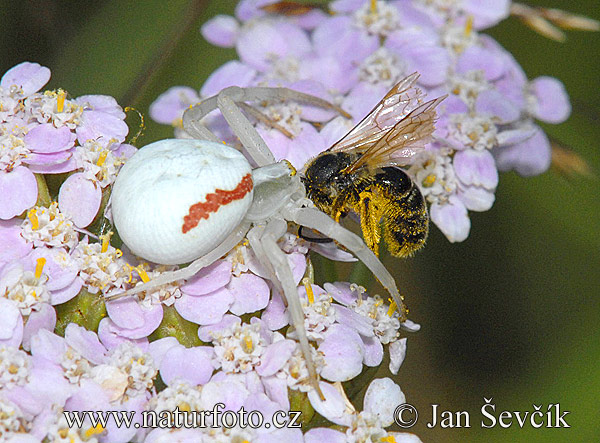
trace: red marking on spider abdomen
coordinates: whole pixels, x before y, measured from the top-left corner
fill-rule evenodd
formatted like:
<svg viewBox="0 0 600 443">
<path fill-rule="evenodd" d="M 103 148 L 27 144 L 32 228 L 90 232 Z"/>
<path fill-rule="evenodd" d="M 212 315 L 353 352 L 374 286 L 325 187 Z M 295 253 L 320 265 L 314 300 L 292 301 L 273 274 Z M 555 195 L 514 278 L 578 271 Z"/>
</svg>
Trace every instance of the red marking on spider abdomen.
<svg viewBox="0 0 600 443">
<path fill-rule="evenodd" d="M 216 212 L 222 206 L 230 203 L 233 201 L 242 199 L 246 194 L 252 190 L 253 184 L 251 174 L 247 174 L 233 190 L 228 191 L 216 189 L 214 193 L 207 194 L 205 201 L 193 204 L 189 209 L 188 215 L 184 216 L 184 222 L 182 226 L 182 231 L 184 234 L 198 225 L 200 219 L 207 219 L 211 213 Z"/>
</svg>

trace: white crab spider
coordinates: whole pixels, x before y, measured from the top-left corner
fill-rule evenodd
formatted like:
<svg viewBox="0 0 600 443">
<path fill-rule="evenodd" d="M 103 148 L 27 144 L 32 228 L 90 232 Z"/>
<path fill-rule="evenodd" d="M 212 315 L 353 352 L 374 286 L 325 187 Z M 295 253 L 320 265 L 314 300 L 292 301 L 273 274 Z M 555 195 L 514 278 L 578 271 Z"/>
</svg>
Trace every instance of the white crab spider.
<svg viewBox="0 0 600 443">
<path fill-rule="evenodd" d="M 393 297 L 404 321 L 405 308 L 393 278 L 376 256 L 359 237 L 316 208 L 305 196 L 304 186 L 294 168 L 285 160 L 277 162 L 257 131 L 241 111 L 238 103 L 248 109 L 247 101 L 293 100 L 317 106 L 337 109 L 326 101 L 285 88 L 248 88 L 230 87 L 187 110 L 183 117 L 184 130 L 195 140 L 183 139 L 162 140 L 140 149 L 125 165 L 119 173 L 112 192 L 112 210 L 115 226 L 125 244 L 135 253 L 147 260 L 165 264 L 181 264 L 194 260 L 189 266 L 172 272 L 166 272 L 149 282 L 135 287 L 110 299 L 149 290 L 164 284 L 191 277 L 226 254 L 245 238 L 284 295 L 314 387 L 320 392 L 304 326 L 304 316 L 289 263 L 276 241 L 288 231 L 288 221 L 313 229 L 334 240 L 356 255 L 370 270 Z M 219 143 L 215 135 L 202 125 L 201 119 L 217 107 L 258 167 L 252 170 L 245 158 L 236 150 Z M 207 196 L 220 194 L 238 197 L 217 201 L 207 219 L 190 216 L 196 203 L 206 210 Z M 243 182 L 250 172 L 252 177 L 250 189 Z M 191 226 L 186 216 L 197 219 L 197 226 Z M 415 330 L 409 321 L 403 325 L 406 329 Z"/>
</svg>

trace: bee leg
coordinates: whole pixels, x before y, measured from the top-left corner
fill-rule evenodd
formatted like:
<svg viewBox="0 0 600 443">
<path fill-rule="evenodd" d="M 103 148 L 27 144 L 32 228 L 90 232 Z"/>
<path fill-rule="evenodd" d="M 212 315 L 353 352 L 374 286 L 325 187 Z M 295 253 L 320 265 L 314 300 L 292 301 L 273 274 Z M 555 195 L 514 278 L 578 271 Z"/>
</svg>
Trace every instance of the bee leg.
<svg viewBox="0 0 600 443">
<path fill-rule="evenodd" d="M 381 211 L 380 207 L 376 202 L 377 198 L 371 191 L 365 190 L 360 193 L 359 211 L 356 211 L 359 213 L 361 222 L 361 228 L 365 243 L 378 257 L 379 245 L 381 238 L 380 219 L 381 221 Z"/>
<path fill-rule="evenodd" d="M 268 260 L 275 271 L 276 276 L 283 289 L 283 293 L 287 302 L 288 309 L 291 319 L 291 323 L 295 329 L 310 377 L 311 383 L 318 393 L 321 399 L 325 400 L 318 383 L 318 377 L 314 363 L 311 356 L 310 345 L 306 333 L 304 325 L 304 315 L 291 269 L 285 253 L 280 248 L 276 242 L 287 230 L 287 224 L 284 220 L 279 218 L 269 222 L 266 227 L 260 241 L 263 249 Z"/>
<path fill-rule="evenodd" d="M 407 310 L 402 300 L 395 282 L 392 276 L 383 265 L 374 253 L 367 246 L 359 236 L 344 228 L 324 213 L 314 208 L 288 208 L 284 210 L 284 217 L 289 220 L 301 225 L 314 229 L 331 238 L 349 250 L 362 261 L 390 294 L 397 305 L 400 316 L 400 321 L 405 323 Z"/>
</svg>

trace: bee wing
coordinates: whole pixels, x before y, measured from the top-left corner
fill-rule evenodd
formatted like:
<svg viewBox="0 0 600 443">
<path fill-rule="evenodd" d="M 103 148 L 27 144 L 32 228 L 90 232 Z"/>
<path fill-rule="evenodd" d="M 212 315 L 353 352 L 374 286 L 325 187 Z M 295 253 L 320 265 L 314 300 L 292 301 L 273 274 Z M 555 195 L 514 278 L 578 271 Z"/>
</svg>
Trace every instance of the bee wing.
<svg viewBox="0 0 600 443">
<path fill-rule="evenodd" d="M 378 140 L 388 131 L 392 129 L 395 125 L 409 114 L 411 109 L 415 108 L 419 102 L 420 91 L 413 86 L 420 75 L 415 72 L 396 84 L 376 106 L 372 109 L 370 113 L 347 134 L 327 150 L 333 152 L 338 152 L 359 150 L 374 143 Z"/>
<path fill-rule="evenodd" d="M 387 165 L 399 165 L 406 164 L 406 159 L 411 158 L 418 151 L 424 148 L 435 128 L 436 112 L 434 108 L 447 97 L 443 96 L 422 104 L 411 111 L 382 135 L 369 147 L 360 158 L 347 168 L 347 172 L 352 172 L 366 165 L 373 167 L 379 167 Z"/>
</svg>

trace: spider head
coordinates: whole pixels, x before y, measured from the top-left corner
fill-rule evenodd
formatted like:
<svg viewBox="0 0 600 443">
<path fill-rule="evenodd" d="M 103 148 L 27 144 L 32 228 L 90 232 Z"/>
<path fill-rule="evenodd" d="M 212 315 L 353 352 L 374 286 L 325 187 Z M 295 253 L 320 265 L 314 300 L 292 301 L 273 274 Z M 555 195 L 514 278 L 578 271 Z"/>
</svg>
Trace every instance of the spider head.
<svg viewBox="0 0 600 443">
<path fill-rule="evenodd" d="M 252 205 L 245 217 L 249 220 L 263 220 L 274 214 L 285 204 L 290 201 L 291 196 L 295 193 L 302 190 L 302 185 L 294 167 L 286 159 L 282 161 L 261 167 L 253 170 L 254 198 Z"/>
</svg>

